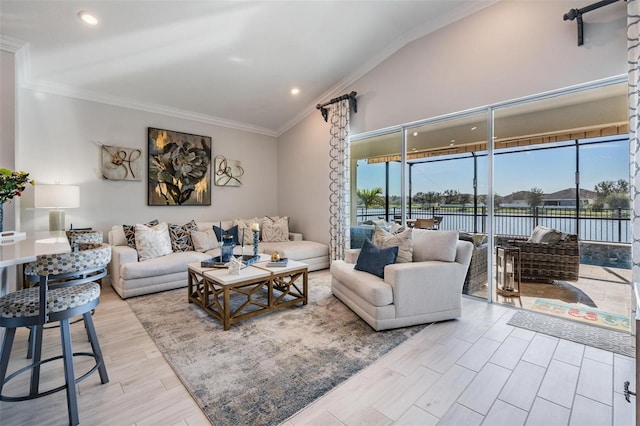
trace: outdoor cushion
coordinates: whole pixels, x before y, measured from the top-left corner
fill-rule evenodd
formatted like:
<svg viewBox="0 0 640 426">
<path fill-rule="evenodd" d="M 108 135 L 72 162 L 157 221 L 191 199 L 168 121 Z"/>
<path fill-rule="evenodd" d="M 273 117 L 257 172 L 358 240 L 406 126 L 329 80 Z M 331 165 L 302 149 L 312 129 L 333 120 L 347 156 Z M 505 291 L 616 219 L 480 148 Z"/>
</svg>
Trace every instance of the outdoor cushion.
<svg viewBox="0 0 640 426">
<path fill-rule="evenodd" d="M 552 244 L 557 243 L 565 238 L 566 234 L 554 229 L 542 226 L 536 226 L 528 240 L 528 242 L 537 243 L 550 243 Z"/>
</svg>

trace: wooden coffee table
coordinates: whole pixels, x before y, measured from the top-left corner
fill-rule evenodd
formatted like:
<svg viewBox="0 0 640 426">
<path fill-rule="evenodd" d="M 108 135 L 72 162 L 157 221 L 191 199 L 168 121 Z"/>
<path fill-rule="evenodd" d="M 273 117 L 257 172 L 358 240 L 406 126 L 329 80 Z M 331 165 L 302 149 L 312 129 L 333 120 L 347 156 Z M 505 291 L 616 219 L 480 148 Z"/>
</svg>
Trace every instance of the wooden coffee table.
<svg viewBox="0 0 640 426">
<path fill-rule="evenodd" d="M 306 305 L 308 301 L 308 265 L 295 261 L 289 261 L 287 267 L 266 267 L 267 259 L 251 265 L 241 270 L 239 275 L 230 275 L 228 269 L 208 268 L 201 267 L 199 262 L 188 264 L 188 302 L 197 304 L 210 315 L 222 322 L 224 330 L 228 330 L 231 324 L 299 303 Z"/>
</svg>

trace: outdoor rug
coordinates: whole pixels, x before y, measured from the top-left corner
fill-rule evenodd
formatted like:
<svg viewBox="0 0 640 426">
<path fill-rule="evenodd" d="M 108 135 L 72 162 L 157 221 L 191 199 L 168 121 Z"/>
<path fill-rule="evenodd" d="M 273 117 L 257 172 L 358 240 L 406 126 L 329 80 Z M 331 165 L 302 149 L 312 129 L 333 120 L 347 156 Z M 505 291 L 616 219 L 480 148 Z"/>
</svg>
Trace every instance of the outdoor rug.
<svg viewBox="0 0 640 426">
<path fill-rule="evenodd" d="M 575 305 L 570 305 L 546 299 L 536 299 L 531 308 L 533 310 L 570 319 L 620 331 L 630 332 L 630 327 L 629 318 L 621 315 L 598 310 L 588 307 Z"/>
<path fill-rule="evenodd" d="M 525 310 L 520 310 L 513 315 L 512 319 L 508 321 L 508 324 L 514 326 L 587 345 L 635 358 L 635 337 L 631 334 L 589 325 L 582 324 L 577 322 Z"/>
<path fill-rule="evenodd" d="M 376 332 L 331 294 L 330 287 L 331 276 L 326 270 L 309 274 L 309 303 L 305 306 L 294 306 L 260 316 L 233 325 L 225 332 L 221 323 L 210 317 L 196 305 L 187 303 L 187 288 L 127 299 L 129 305 L 173 369 L 213 424 L 218 425 L 232 425 L 249 424 L 272 425 L 279 424 L 425 327 L 426 325 Z"/>
</svg>

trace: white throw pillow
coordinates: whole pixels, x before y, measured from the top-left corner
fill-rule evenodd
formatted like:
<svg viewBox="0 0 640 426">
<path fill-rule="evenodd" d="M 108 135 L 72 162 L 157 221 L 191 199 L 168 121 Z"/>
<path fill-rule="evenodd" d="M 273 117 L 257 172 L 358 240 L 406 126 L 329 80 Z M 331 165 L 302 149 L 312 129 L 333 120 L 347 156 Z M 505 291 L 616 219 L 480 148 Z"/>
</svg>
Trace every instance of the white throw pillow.
<svg viewBox="0 0 640 426">
<path fill-rule="evenodd" d="M 202 231 L 191 231 L 191 237 L 195 250 L 199 252 L 204 252 L 218 247 L 219 243 L 216 236 L 215 232 L 213 228 Z"/>
<path fill-rule="evenodd" d="M 139 259 L 141 261 L 166 255 L 172 253 L 171 239 L 168 230 L 168 225 L 166 223 L 162 223 L 152 226 L 148 226 L 141 224 L 135 224 L 135 235 L 136 247 Z"/>
<path fill-rule="evenodd" d="M 289 241 L 289 236 L 288 217 L 285 216 L 272 221 L 270 218 L 265 219 L 263 223 L 262 236 L 262 241 L 267 242 L 284 242 Z"/>
<path fill-rule="evenodd" d="M 251 219 L 234 219 L 233 224 L 234 226 L 238 226 L 238 240 L 241 245 L 244 237 L 244 245 L 252 245 L 253 241 L 253 233 L 251 230 L 251 226 L 255 223 L 259 223 L 258 217 Z"/>
<path fill-rule="evenodd" d="M 396 262 L 399 263 L 408 263 L 413 261 L 413 252 L 412 229 L 408 229 L 397 234 L 393 234 L 384 230 L 382 227 L 376 227 L 373 238 L 373 243 L 380 248 L 385 248 L 397 246 L 398 250 Z"/>
<path fill-rule="evenodd" d="M 442 261 L 451 262 L 455 261 L 457 248 L 458 236 L 458 231 L 443 231 L 435 230 L 413 229 L 413 262 L 430 261 Z"/>
</svg>

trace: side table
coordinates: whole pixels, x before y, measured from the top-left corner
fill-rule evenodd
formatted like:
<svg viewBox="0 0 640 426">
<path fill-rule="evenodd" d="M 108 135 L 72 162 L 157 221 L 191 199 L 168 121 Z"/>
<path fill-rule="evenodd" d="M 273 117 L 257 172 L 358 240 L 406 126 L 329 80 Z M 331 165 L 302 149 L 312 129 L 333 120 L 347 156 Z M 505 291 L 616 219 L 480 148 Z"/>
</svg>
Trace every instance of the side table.
<svg viewBox="0 0 640 426">
<path fill-rule="evenodd" d="M 516 247 L 508 247 L 496 246 L 496 292 L 500 295 L 510 297 L 520 297 L 521 272 L 520 248 Z"/>
</svg>

